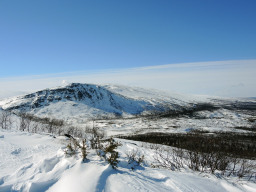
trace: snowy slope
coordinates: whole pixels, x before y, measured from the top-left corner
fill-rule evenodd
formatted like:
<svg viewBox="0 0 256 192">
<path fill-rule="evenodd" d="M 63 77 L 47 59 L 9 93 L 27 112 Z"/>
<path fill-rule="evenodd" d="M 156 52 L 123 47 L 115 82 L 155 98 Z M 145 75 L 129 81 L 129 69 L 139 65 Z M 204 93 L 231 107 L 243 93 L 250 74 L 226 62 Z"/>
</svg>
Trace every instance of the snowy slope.
<svg viewBox="0 0 256 192">
<path fill-rule="evenodd" d="M 106 162 L 98 158 L 94 151 L 90 151 L 87 162 L 81 163 L 81 156 L 71 157 L 65 157 L 63 149 L 67 142 L 64 137 L 53 138 L 52 136 L 46 135 L 32 134 L 23 132 L 7 131 L 0 130 L 0 155 L 1 159 L 0 164 L 0 192 L 9 192 L 13 191 L 28 192 L 41 192 L 45 191 L 64 192 L 76 191 L 77 192 L 92 192 L 96 191 L 115 192 L 123 191 L 132 192 L 142 191 L 163 192 L 177 191 L 188 192 L 192 191 L 203 192 L 207 191 L 220 192 L 239 192 L 244 191 L 253 192 L 256 188 L 256 183 L 245 181 L 240 181 L 231 178 L 227 180 L 223 178 L 218 178 L 212 175 L 188 171 L 173 171 L 149 167 L 147 164 L 151 164 L 153 154 L 150 149 L 142 147 L 139 142 L 135 142 L 131 143 L 125 140 L 120 140 L 123 145 L 118 149 L 121 156 L 119 166 L 117 170 L 113 170 Z M 137 148 L 145 155 L 147 163 L 134 171 L 130 170 L 126 160 L 125 153 Z"/>
<path fill-rule="evenodd" d="M 181 94 L 165 92 L 160 90 L 151 89 L 147 89 L 139 87 L 132 87 L 121 85 L 113 85 L 110 84 L 102 86 L 112 92 L 119 94 L 135 99 L 140 99 L 145 100 L 149 102 L 169 103 L 179 105 L 183 105 L 181 106 L 188 105 L 189 103 L 193 103 L 207 101 L 209 100 L 205 97 L 201 97 L 190 95 Z"/>
<path fill-rule="evenodd" d="M 21 112 L 28 112 L 40 116 L 53 116 L 57 118 L 67 119 L 68 117 L 81 118 L 81 119 L 88 118 L 93 118 L 105 116 L 128 116 L 140 114 L 152 111 L 164 111 L 172 109 L 177 110 L 184 107 L 190 106 L 194 99 L 190 99 L 178 95 L 172 96 L 165 93 L 150 90 L 120 86 L 103 86 L 87 84 L 72 83 L 72 84 L 66 86 L 53 89 L 48 89 L 40 91 L 23 96 L 7 99 L 0 101 L 0 105 L 3 109 L 10 110 L 15 110 Z"/>
</svg>

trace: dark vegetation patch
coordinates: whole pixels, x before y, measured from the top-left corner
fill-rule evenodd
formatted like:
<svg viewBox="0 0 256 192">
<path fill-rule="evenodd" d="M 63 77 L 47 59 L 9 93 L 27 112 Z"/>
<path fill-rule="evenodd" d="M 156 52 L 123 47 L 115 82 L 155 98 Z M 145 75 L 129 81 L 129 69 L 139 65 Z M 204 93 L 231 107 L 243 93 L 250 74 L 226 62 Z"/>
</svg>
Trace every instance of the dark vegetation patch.
<svg viewBox="0 0 256 192">
<path fill-rule="evenodd" d="M 256 111 L 256 102 L 254 101 L 233 101 L 217 99 L 212 99 L 213 102 L 217 104 L 223 108 L 230 110 L 241 110 L 252 111 Z"/>
<path fill-rule="evenodd" d="M 248 121 L 252 123 L 256 122 L 256 117 L 251 117 L 247 119 L 249 120 Z"/>
<path fill-rule="evenodd" d="M 256 132 L 256 127 L 250 127 L 252 128 L 248 127 L 233 127 L 236 129 L 243 130 L 247 131 Z"/>
<path fill-rule="evenodd" d="M 256 159 L 256 133 L 227 133 L 223 132 L 215 133 L 206 133 L 194 131 L 186 134 L 178 134 L 174 133 L 170 134 L 162 133 L 150 133 L 137 135 L 123 136 L 119 137 L 121 138 L 131 140 L 147 142 L 151 143 L 160 144 L 171 146 L 196 152 L 209 153 L 222 153 L 228 156 L 240 158 Z"/>
<path fill-rule="evenodd" d="M 184 117 L 184 116 L 188 117 L 192 117 L 197 118 L 196 112 L 205 111 L 214 111 L 220 109 L 221 107 L 213 105 L 214 104 L 208 103 L 198 103 L 200 104 L 195 104 L 190 107 L 181 107 L 176 110 L 170 110 L 163 112 L 151 112 L 153 113 L 147 116 L 152 119 L 163 118 L 169 118 Z M 198 118 L 200 118 L 199 116 Z"/>
</svg>

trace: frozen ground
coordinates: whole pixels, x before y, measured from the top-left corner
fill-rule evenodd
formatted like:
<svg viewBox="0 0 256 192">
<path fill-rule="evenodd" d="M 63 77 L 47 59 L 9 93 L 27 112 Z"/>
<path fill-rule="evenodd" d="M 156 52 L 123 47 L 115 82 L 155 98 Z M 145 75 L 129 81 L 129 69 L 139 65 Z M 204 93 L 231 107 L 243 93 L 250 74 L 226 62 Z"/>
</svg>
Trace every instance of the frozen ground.
<svg viewBox="0 0 256 192">
<path fill-rule="evenodd" d="M 149 167 L 153 160 L 153 152 L 149 149 L 144 147 L 138 142 L 131 142 L 124 140 L 120 140 L 123 145 L 118 148 L 121 156 L 119 166 L 117 170 L 113 170 L 108 164 L 97 156 L 94 151 L 90 151 L 87 162 L 82 163 L 80 156 L 72 157 L 65 157 L 63 149 L 67 143 L 66 138 L 62 137 L 55 138 L 49 135 L 33 134 L 24 132 L 0 130 L 0 192 L 22 191 L 37 192 L 49 191 L 60 192 L 71 191 L 80 192 L 92 192 L 97 191 L 114 192 L 125 191 L 129 192 L 136 191 L 150 191 L 154 192 L 165 191 L 180 191 L 187 192 L 194 191 L 201 192 L 210 191 L 219 192 L 230 191 L 234 192 L 247 191 L 251 192 L 256 191 L 256 183 L 245 181 L 240 181 L 235 178 L 218 178 L 214 175 L 204 174 L 184 170 L 182 171 L 173 171 Z M 146 163 L 141 167 L 133 171 L 129 167 L 125 154 L 127 151 L 131 151 L 134 149 L 138 149 L 140 153 L 144 154 L 146 158 Z"/>
<path fill-rule="evenodd" d="M 152 132 L 171 133 L 184 133 L 188 130 L 194 129 L 212 132 L 217 132 L 221 131 L 228 132 L 246 132 L 249 130 L 256 131 L 256 128 L 249 129 L 256 123 L 249 120 L 256 117 L 242 113 L 234 111 L 223 109 L 213 111 L 203 111 L 195 113 L 195 117 L 189 117 L 185 116 L 170 118 L 153 118 L 143 117 L 122 119 L 83 121 L 72 122 L 81 128 L 85 127 L 89 127 L 93 125 L 98 127 L 105 131 L 108 136 L 115 135 L 139 134 L 144 133 Z M 247 129 L 240 129 L 238 128 L 249 128 Z"/>
</svg>

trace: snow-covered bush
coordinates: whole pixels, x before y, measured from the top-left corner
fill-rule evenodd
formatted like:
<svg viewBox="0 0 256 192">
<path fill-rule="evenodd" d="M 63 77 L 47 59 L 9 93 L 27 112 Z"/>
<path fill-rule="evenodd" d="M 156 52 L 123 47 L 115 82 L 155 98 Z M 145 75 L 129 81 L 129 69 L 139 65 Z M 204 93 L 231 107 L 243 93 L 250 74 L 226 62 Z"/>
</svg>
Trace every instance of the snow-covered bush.
<svg viewBox="0 0 256 192">
<path fill-rule="evenodd" d="M 71 141 L 67 146 L 65 150 L 66 151 L 64 151 L 66 156 L 72 156 L 76 154 L 76 151 L 72 145 Z"/>
<path fill-rule="evenodd" d="M 86 139 L 82 139 L 80 143 L 79 139 L 76 139 L 72 137 L 70 137 L 70 142 L 67 146 L 65 150 L 65 154 L 68 156 L 72 156 L 77 154 L 78 152 L 79 154 L 79 148 L 80 150 L 82 159 L 84 162 L 87 158 L 88 153 L 87 148 Z"/>
<path fill-rule="evenodd" d="M 116 143 L 112 137 L 109 141 L 109 143 L 104 147 L 101 148 L 103 149 L 98 150 L 98 155 L 102 157 L 111 165 L 113 169 L 116 169 L 118 166 L 119 160 L 118 162 L 119 154 L 117 150 L 116 150 L 118 146 L 121 146 L 121 144 L 117 142 Z"/>
</svg>

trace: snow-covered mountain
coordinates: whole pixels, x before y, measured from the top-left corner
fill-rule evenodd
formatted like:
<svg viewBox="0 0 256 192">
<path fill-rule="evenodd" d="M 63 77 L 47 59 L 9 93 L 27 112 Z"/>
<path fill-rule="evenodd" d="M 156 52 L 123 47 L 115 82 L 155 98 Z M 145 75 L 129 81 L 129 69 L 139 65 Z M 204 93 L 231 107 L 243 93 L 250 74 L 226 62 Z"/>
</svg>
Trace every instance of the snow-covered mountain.
<svg viewBox="0 0 256 192">
<path fill-rule="evenodd" d="M 33 93 L 0 101 L 0 107 L 6 110 L 15 110 L 21 112 L 27 112 L 35 114 L 39 116 L 53 116 L 56 118 L 62 118 L 64 119 L 68 117 L 81 118 L 91 118 L 111 116 L 129 116 L 143 114 L 152 111 L 158 111 L 158 112 L 170 110 L 178 110 L 182 108 L 190 106 L 193 101 L 186 97 L 179 95 L 170 96 L 169 94 L 162 92 L 151 90 L 121 86 L 106 85 L 104 86 L 89 84 L 72 83 L 67 86 L 43 90 Z"/>
<path fill-rule="evenodd" d="M 213 131 L 244 131 L 244 127 L 248 129 L 255 127 L 255 121 L 256 101 L 251 99 L 236 99 L 187 95 L 168 93 L 157 90 L 151 90 L 142 88 L 116 85 L 98 85 L 73 83 L 66 86 L 38 91 L 34 93 L 7 99 L 0 101 L 0 109 L 9 110 L 16 113 L 23 112 L 32 114 L 39 117 L 46 117 L 64 120 L 68 125 L 79 127 L 83 129 L 88 126 L 93 122 L 95 126 L 100 127 L 104 130 L 107 130 L 107 135 L 117 135 L 130 133 L 165 132 L 185 132 L 192 129 L 201 129 Z M 242 126 L 242 130 L 236 128 Z"/>
</svg>

